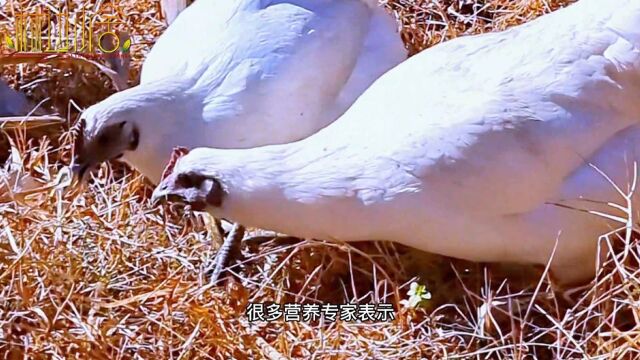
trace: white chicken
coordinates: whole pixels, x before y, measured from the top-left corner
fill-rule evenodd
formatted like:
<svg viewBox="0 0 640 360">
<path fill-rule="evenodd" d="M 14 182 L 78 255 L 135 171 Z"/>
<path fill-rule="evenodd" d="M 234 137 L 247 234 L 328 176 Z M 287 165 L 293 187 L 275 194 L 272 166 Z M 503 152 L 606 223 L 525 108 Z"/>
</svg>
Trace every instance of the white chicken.
<svg viewBox="0 0 640 360">
<path fill-rule="evenodd" d="M 240 150 L 196 149 L 178 160 L 173 171 L 156 189 L 153 198 L 183 201 L 206 209 L 215 216 L 230 218 L 240 223 L 297 236 L 348 241 L 363 240 L 390 240 L 430 252 L 477 261 L 547 264 L 557 243 L 550 270 L 561 285 L 582 281 L 594 274 L 598 236 L 621 226 L 613 217 L 601 217 L 595 213 L 606 213 L 623 219 L 632 215 L 606 203 L 624 200 L 597 168 L 623 187 L 633 178 L 633 160 L 640 160 L 640 0 L 581 0 L 573 5 L 507 31 L 457 39 L 426 50 L 393 69 L 373 84 L 340 119 L 311 137 L 295 143 Z"/>
<path fill-rule="evenodd" d="M 154 182 L 158 181 L 174 147 L 252 148 L 260 145 L 285 143 L 301 139 L 321 129 L 341 115 L 374 80 L 408 56 L 401 40 L 394 19 L 372 0 L 199 0 L 180 13 L 153 47 L 143 66 L 140 85 L 115 94 L 83 112 L 84 134 L 76 151 L 75 170 L 81 177 L 97 164 L 121 156 Z"/>
</svg>

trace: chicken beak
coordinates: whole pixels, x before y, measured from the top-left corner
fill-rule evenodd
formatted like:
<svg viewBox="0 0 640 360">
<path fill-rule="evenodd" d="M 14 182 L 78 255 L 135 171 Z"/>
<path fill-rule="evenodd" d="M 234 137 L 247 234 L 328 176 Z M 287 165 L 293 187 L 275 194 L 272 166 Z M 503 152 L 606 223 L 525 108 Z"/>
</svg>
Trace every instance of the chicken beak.
<svg viewBox="0 0 640 360">
<path fill-rule="evenodd" d="M 169 195 L 167 191 L 161 190 L 159 187 L 154 190 L 151 198 L 151 202 L 153 206 L 156 206 L 168 202 L 168 199 Z"/>
<path fill-rule="evenodd" d="M 161 204 L 175 204 L 186 205 L 183 198 L 179 195 L 168 193 L 159 193 L 157 194 L 155 190 L 151 200 L 154 207 Z"/>
<path fill-rule="evenodd" d="M 160 204 L 172 202 L 183 202 L 184 200 L 182 197 L 172 192 L 172 187 L 167 182 L 168 178 L 160 183 L 153 192 L 151 199 L 151 201 L 154 206 Z"/>
<path fill-rule="evenodd" d="M 171 176 L 162 181 L 158 187 L 154 191 L 151 198 L 151 202 L 155 206 L 159 204 L 166 204 L 171 207 L 176 206 L 196 211 L 205 211 L 207 204 L 205 201 L 194 198 L 194 194 L 188 192 L 192 190 L 187 189 L 187 190 L 174 187 L 174 183 Z"/>
</svg>

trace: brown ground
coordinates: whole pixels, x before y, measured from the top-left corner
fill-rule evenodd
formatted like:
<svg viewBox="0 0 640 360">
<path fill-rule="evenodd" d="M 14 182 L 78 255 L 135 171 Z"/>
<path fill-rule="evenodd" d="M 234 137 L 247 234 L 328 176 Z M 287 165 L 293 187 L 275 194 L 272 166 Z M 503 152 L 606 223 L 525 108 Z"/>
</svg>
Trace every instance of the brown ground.
<svg viewBox="0 0 640 360">
<path fill-rule="evenodd" d="M 249 242 L 243 250 L 250 259 L 239 271 L 239 280 L 227 281 L 224 286 L 208 288 L 201 271 L 206 260 L 214 253 L 207 242 L 218 237 L 207 217 L 171 213 L 149 205 L 150 188 L 138 173 L 120 164 L 104 166 L 85 192 L 66 192 L 64 165 L 70 162 L 72 138 L 69 128 L 81 108 L 99 101 L 114 91 L 110 76 L 86 59 L 58 57 L 46 62 L 0 57 L 4 78 L 27 93 L 49 113 L 58 113 L 68 120 L 67 126 L 9 130 L 3 144 L 9 159 L 0 177 L 10 180 L 10 186 L 0 185 L 0 353 L 6 358 L 178 359 L 279 358 L 391 359 L 444 358 L 595 358 L 628 359 L 638 357 L 640 287 L 638 280 L 638 242 L 632 241 L 625 247 L 616 235 L 601 243 L 611 247 L 609 261 L 587 292 L 574 294 L 575 305 L 558 298 L 538 269 L 510 269 L 511 281 L 504 281 L 505 267 L 488 267 L 424 254 L 387 243 L 335 244 L 309 240 L 301 241 L 270 239 L 264 243 Z M 393 0 L 388 5 L 399 20 L 407 46 L 414 52 L 457 36 L 500 30 L 530 20 L 572 1 L 542 0 Z M 366 303 L 379 300 L 391 301 L 399 312 L 392 323 L 249 323 L 243 313 L 248 302 Z M 132 85 L 136 83 L 142 58 L 164 27 L 156 0 L 115 2 L 124 10 L 122 29 L 145 39 L 134 42 L 129 80 Z M 415 275 L 435 296 L 421 309 L 406 309 L 399 305 Z M 0 11 L 0 29 L 11 30 L 16 10 L 36 7 L 37 1 L 9 1 Z M 66 1 L 73 9 L 84 3 L 90 12 L 97 1 Z"/>
</svg>

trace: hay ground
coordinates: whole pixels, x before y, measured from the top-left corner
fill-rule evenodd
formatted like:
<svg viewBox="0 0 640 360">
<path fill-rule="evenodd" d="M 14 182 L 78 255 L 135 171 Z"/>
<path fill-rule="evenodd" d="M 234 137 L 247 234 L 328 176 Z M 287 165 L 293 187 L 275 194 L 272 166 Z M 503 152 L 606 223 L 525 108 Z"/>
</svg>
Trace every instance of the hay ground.
<svg viewBox="0 0 640 360">
<path fill-rule="evenodd" d="M 48 113 L 57 113 L 68 119 L 64 127 L 7 129 L 2 151 L 7 161 L 2 173 L 4 187 L 0 187 L 0 354 L 2 358 L 107 359 L 282 359 L 286 358 L 377 359 L 461 358 L 520 359 L 638 359 L 640 286 L 638 281 L 640 248 L 631 231 L 606 237 L 600 242 L 609 252 L 607 263 L 587 290 L 573 294 L 573 301 L 568 303 L 551 290 L 545 275 L 527 268 L 505 282 L 503 267 L 467 263 L 424 254 L 387 243 L 336 244 L 319 241 L 263 237 L 262 241 L 248 241 L 242 250 L 249 260 L 238 270 L 239 280 L 227 280 L 222 287 L 208 287 L 202 271 L 220 241 L 208 217 L 189 213 L 175 213 L 149 204 L 150 187 L 136 171 L 118 163 L 103 166 L 86 190 L 69 192 L 66 169 L 72 153 L 72 127 L 80 109 L 101 100 L 114 91 L 112 78 L 86 59 L 55 58 L 54 62 L 8 61 L 6 55 L 1 59 L 3 78 L 26 93 Z M 394 0 L 387 4 L 402 28 L 404 40 L 413 53 L 454 37 L 499 30 L 530 20 L 572 2 L 556 0 Z M 335 303 L 384 301 L 393 303 L 397 311 L 395 321 L 383 323 L 248 322 L 243 312 L 249 302 Z M 142 59 L 164 27 L 157 0 L 126 0 L 115 2 L 124 9 L 123 28 L 134 36 L 131 67 L 127 73 L 130 85 L 136 84 Z M 400 304 L 416 274 L 434 296 L 423 308 L 409 309 Z M 0 29 L 11 30 L 16 9 L 30 9 L 45 2 L 9 0 L 0 11 Z M 84 6 L 95 12 L 97 1 L 46 2 L 59 8 Z"/>
</svg>

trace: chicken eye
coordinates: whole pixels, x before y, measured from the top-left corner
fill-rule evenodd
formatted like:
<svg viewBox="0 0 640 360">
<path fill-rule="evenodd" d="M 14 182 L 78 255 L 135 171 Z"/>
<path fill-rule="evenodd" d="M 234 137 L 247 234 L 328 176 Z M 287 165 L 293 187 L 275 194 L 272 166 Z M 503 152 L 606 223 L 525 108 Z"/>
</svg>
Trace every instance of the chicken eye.
<svg viewBox="0 0 640 360">
<path fill-rule="evenodd" d="M 204 180 L 204 176 L 192 173 L 181 173 L 177 175 L 176 181 L 177 185 L 182 188 L 199 188 Z"/>
<path fill-rule="evenodd" d="M 98 143 L 102 146 L 107 145 L 109 141 L 109 139 L 107 135 L 105 134 L 101 134 L 98 139 Z"/>
</svg>

